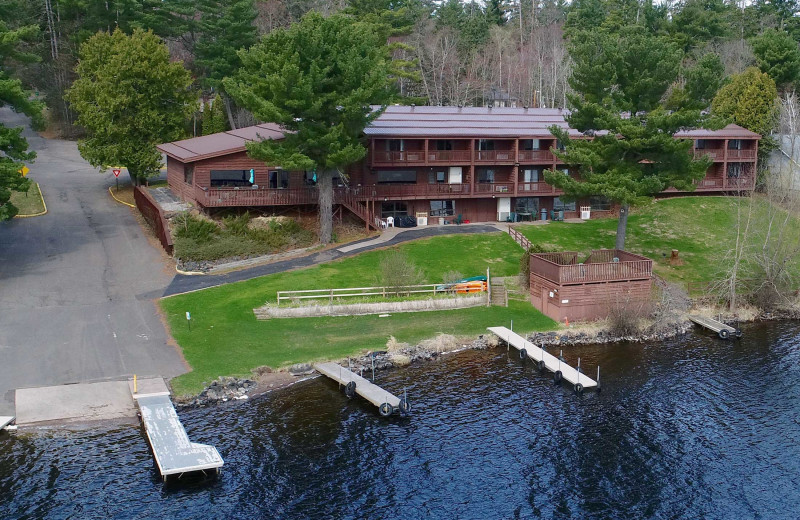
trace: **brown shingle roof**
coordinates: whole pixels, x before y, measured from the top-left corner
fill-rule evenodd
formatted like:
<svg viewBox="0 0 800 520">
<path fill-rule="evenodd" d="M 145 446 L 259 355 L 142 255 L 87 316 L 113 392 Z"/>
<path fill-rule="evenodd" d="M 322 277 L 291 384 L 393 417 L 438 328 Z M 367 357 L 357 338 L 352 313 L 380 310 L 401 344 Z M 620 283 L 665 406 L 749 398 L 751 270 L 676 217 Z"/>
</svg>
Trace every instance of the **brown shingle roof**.
<svg viewBox="0 0 800 520">
<path fill-rule="evenodd" d="M 246 143 L 259 139 L 281 140 L 285 135 L 275 123 L 265 123 L 249 127 L 163 144 L 156 146 L 160 151 L 185 163 L 196 161 L 243 151 L 246 149 Z"/>
<path fill-rule="evenodd" d="M 735 138 L 760 139 L 761 135 L 734 124 L 730 124 L 722 129 L 718 130 L 697 129 L 679 132 L 675 133 L 675 137 L 682 138 L 695 138 L 718 139 Z"/>
</svg>

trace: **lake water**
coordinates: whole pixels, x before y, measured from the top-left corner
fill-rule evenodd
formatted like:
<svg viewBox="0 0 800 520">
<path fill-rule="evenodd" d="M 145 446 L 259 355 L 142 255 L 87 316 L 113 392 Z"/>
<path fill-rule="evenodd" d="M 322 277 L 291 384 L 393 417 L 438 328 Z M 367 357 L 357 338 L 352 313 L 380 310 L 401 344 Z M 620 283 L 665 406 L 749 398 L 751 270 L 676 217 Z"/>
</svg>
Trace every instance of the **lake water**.
<svg viewBox="0 0 800 520">
<path fill-rule="evenodd" d="M 377 374 L 377 383 L 398 394 L 406 389 L 414 409 L 411 417 L 384 419 L 361 399 L 348 400 L 333 382 L 319 378 L 248 401 L 179 413 L 192 440 L 216 445 L 226 461 L 221 477 L 207 482 L 164 486 L 159 479 L 141 429 L 131 426 L 97 427 L 82 432 L 52 431 L 0 433 L 0 518 L 280 518 L 381 519 L 632 518 L 800 518 L 800 323 L 786 322 L 746 327 L 742 341 L 723 342 L 711 336 L 692 334 L 662 343 L 579 347 L 563 353 L 572 364 L 579 355 L 588 374 L 600 363 L 604 391 L 577 396 L 566 386 L 554 386 L 551 379 L 503 348 L 449 355 L 432 362 Z"/>
</svg>

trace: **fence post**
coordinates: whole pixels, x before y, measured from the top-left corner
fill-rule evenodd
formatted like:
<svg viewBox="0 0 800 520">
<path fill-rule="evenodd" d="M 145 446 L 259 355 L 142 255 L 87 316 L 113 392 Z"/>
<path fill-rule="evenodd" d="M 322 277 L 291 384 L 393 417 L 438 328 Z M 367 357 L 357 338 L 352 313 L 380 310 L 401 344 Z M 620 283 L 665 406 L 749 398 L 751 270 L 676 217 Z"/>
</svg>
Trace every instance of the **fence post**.
<svg viewBox="0 0 800 520">
<path fill-rule="evenodd" d="M 491 285 L 490 272 L 490 268 L 487 267 L 487 307 L 491 306 Z"/>
</svg>

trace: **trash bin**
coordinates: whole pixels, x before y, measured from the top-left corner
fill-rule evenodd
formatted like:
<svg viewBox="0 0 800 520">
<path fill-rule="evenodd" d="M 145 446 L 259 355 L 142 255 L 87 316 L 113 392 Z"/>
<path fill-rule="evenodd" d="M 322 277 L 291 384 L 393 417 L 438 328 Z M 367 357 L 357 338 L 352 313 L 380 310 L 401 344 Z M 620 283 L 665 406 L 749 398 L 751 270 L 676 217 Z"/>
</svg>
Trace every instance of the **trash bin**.
<svg viewBox="0 0 800 520">
<path fill-rule="evenodd" d="M 556 220 L 563 221 L 564 219 L 564 211 L 562 210 L 560 210 L 556 213 L 558 214 L 558 219 Z"/>
<path fill-rule="evenodd" d="M 541 219 L 541 220 L 546 221 L 547 219 L 547 209 L 543 208 L 542 208 L 540 213 Z"/>
<path fill-rule="evenodd" d="M 439 220 L 439 225 L 444 225 L 445 219 L 442 217 L 440 217 Z"/>
</svg>

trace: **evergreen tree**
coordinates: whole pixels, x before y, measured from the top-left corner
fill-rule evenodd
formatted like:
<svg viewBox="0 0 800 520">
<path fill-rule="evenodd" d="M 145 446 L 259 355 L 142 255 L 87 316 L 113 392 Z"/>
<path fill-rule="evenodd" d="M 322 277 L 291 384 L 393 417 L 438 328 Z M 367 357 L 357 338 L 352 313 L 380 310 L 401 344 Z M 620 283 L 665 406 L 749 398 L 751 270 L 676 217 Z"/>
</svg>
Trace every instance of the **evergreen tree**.
<svg viewBox="0 0 800 520">
<path fill-rule="evenodd" d="M 735 8 L 721 0 L 688 0 L 681 4 L 679 10 L 673 14 L 673 39 L 687 51 L 707 43 L 721 40 L 731 35 L 731 18 L 732 12 Z"/>
<path fill-rule="evenodd" d="M 704 55 L 690 68 L 684 72 L 685 84 L 682 88 L 675 87 L 667 103 L 667 108 L 672 109 L 688 108 L 702 110 L 710 107 L 712 100 L 724 81 L 724 66 L 716 53 L 709 53 Z"/>
<path fill-rule="evenodd" d="M 750 40 L 758 65 L 762 72 L 767 73 L 775 82 L 779 88 L 789 88 L 800 79 L 800 50 L 796 41 L 784 31 L 772 29 L 767 29 L 760 35 Z"/>
<path fill-rule="evenodd" d="M 583 40 L 571 42 L 571 55 L 574 61 L 571 85 L 578 94 L 569 98 L 575 108 L 566 118 L 570 126 L 592 139 L 571 139 L 568 132 L 555 126 L 550 131 L 565 145 L 565 151 L 554 151 L 577 175 L 566 175 L 560 171 L 545 171 L 546 182 L 563 190 L 567 199 L 596 195 L 602 195 L 621 206 L 615 248 L 624 250 L 629 208 L 650 199 L 671 186 L 685 191 L 693 189 L 693 181 L 703 178 L 710 161 L 706 158 L 694 162 L 690 152 L 692 141 L 674 139 L 673 134 L 679 129 L 695 125 L 700 113 L 681 108 L 670 113 L 661 107 L 660 101 L 670 84 L 675 80 L 682 54 L 679 49 L 664 38 L 650 35 L 643 30 L 633 30 L 617 36 L 595 33 L 595 39 L 588 44 Z"/>
<path fill-rule="evenodd" d="M 328 243 L 332 240 L 332 224 L 333 176 L 344 176 L 343 167 L 360 160 L 367 154 L 362 141 L 363 129 L 380 114 L 380 110 L 373 110 L 370 105 L 384 105 L 392 99 L 389 56 L 385 33 L 374 26 L 339 14 L 326 18 L 311 12 L 299 22 L 284 30 L 274 31 L 247 51 L 239 52 L 244 66 L 235 76 L 224 81 L 225 88 L 238 103 L 252 111 L 257 119 L 277 123 L 286 131 L 284 140 L 266 140 L 248 144 L 248 153 L 257 159 L 292 170 L 317 170 L 318 180 L 321 242 Z"/>
<path fill-rule="evenodd" d="M 742 73 L 732 77 L 730 82 L 719 90 L 712 103 L 712 114 L 727 122 L 731 122 L 761 135 L 762 139 L 759 144 L 759 151 L 761 158 L 765 160 L 765 154 L 777 145 L 770 136 L 778 120 L 779 106 L 775 82 L 769 75 L 760 71 L 754 67 L 750 67 Z"/>
<path fill-rule="evenodd" d="M 160 39 L 151 32 L 136 28 L 130 37 L 117 28 L 113 34 L 100 32 L 85 42 L 80 48 L 80 61 L 76 69 L 78 78 L 66 94 L 66 98 L 79 115 L 77 123 L 86 129 L 89 137 L 77 143 L 81 156 L 96 167 L 112 164 L 126 165 L 133 182 L 137 184 L 158 173 L 161 163 L 161 156 L 155 145 L 184 137 L 186 119 L 191 115 L 196 105 L 195 98 L 190 89 L 192 81 L 189 72 L 179 63 L 171 63 L 167 48 Z"/>
<path fill-rule="evenodd" d="M 33 161 L 36 153 L 28 151 L 28 144 L 25 138 L 21 136 L 22 128 L 8 128 L 0 122 L 0 186 L 0 221 L 12 219 L 19 211 L 10 201 L 12 191 L 25 192 L 29 187 L 30 181 L 22 176 L 20 171 L 26 161 Z M 8 68 L 0 69 L 0 106 L 9 106 L 15 111 L 24 113 L 30 117 L 34 127 L 42 126 L 41 109 L 38 103 L 31 102 L 20 81 L 9 76 Z M 36 56 L 19 50 L 25 42 L 33 40 L 38 35 L 38 28 L 33 25 L 10 30 L 4 21 L 0 21 L 0 62 L 7 64 L 12 61 L 30 63 L 36 60 Z"/>
<path fill-rule="evenodd" d="M 207 135 L 227 131 L 228 127 L 224 108 L 222 102 L 221 97 L 218 93 L 211 102 L 205 104 L 203 113 L 202 124 L 202 134 Z"/>
</svg>

